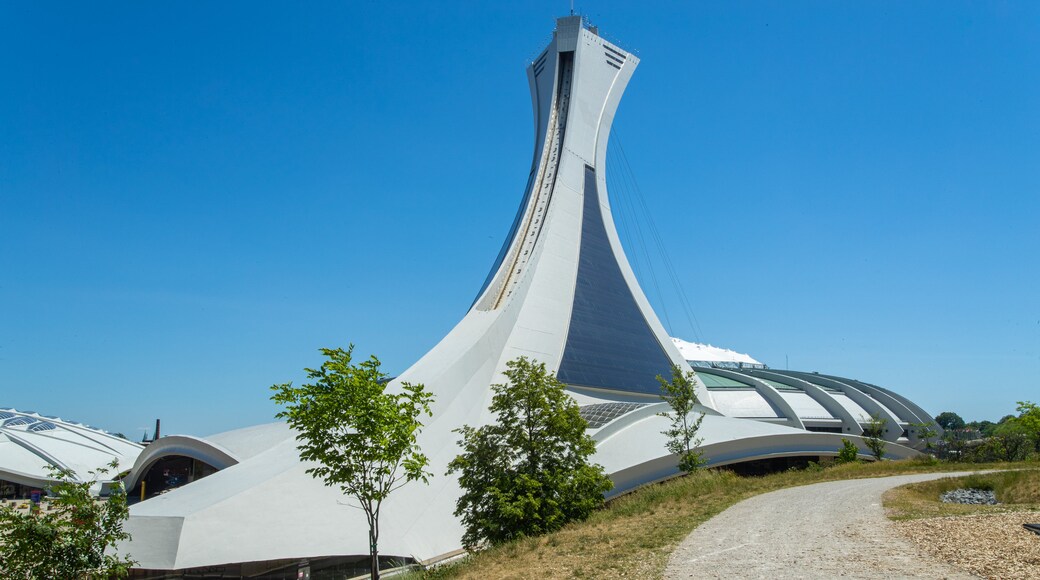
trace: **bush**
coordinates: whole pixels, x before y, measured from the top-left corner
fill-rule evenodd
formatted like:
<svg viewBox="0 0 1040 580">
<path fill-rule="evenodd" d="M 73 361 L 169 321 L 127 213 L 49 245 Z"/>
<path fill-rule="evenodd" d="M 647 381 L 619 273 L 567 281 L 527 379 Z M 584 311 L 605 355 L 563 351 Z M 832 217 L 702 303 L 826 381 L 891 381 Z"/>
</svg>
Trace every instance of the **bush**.
<svg viewBox="0 0 1040 580">
<path fill-rule="evenodd" d="M 842 446 L 839 450 L 838 455 L 836 459 L 836 463 L 841 464 L 852 463 L 858 461 L 858 448 L 853 442 L 845 438 L 842 438 Z"/>
<path fill-rule="evenodd" d="M 54 468 L 51 473 L 59 480 L 49 491 L 55 498 L 48 503 L 53 509 L 43 510 L 34 504 L 21 504 L 17 511 L 6 504 L 0 508 L 0 578 L 56 578 L 69 579 L 126 577 L 134 561 L 113 551 L 114 546 L 131 538 L 123 528 L 128 512 L 126 497 L 121 486 L 106 500 L 100 501 L 91 495 L 90 488 L 99 479 L 118 466 L 114 460 L 108 467 L 91 472 L 96 481 L 79 482 L 71 471 Z"/>
</svg>

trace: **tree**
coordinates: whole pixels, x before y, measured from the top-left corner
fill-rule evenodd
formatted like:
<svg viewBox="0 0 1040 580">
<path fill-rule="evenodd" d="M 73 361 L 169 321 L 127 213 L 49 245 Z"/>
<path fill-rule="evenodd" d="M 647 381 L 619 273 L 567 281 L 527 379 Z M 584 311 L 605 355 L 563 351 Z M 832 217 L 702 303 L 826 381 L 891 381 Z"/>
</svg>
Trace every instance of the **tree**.
<svg viewBox="0 0 1040 580">
<path fill-rule="evenodd" d="M 1017 410 L 1020 414 L 1016 420 L 1020 423 L 1023 428 L 1029 435 L 1033 441 L 1036 451 L 1040 452 L 1040 406 L 1029 401 L 1020 401 L 1017 405 Z"/>
<path fill-rule="evenodd" d="M 965 420 L 955 413 L 947 411 L 942 413 L 935 417 L 935 421 L 939 426 L 945 430 L 957 430 L 965 428 Z"/>
<path fill-rule="evenodd" d="M 920 422 L 918 423 L 910 423 L 909 426 L 916 431 L 917 437 L 925 443 L 925 449 L 930 453 L 934 448 L 933 438 L 934 440 L 938 436 L 938 431 L 934 428 L 933 423 L 927 422 Z"/>
<path fill-rule="evenodd" d="M 856 445 L 851 441 L 845 438 L 842 438 L 842 446 L 839 450 L 836 462 L 839 464 L 853 463 L 858 461 L 858 453 L 859 451 Z"/>
<path fill-rule="evenodd" d="M 989 442 L 993 453 L 998 459 L 1009 462 L 1025 458 L 1032 446 L 1031 431 L 1021 418 L 1015 418 L 998 425 L 994 430 Z"/>
<path fill-rule="evenodd" d="M 58 480 L 49 490 L 48 509 L 42 509 L 33 503 L 25 513 L 10 506 L 0 506 L 0 577 L 14 579 L 57 578 L 83 580 L 93 578 L 111 578 L 126 577 L 135 562 L 127 556 L 121 556 L 110 550 L 119 542 L 130 540 L 130 535 L 122 528 L 129 514 L 125 492 L 119 485 L 105 501 L 92 496 L 90 490 L 106 473 L 119 467 L 114 460 L 109 467 L 90 472 L 93 481 L 79 482 L 70 470 L 51 468 L 51 475 Z"/>
<path fill-rule="evenodd" d="M 886 418 L 881 418 L 879 414 L 872 414 L 863 435 L 864 436 L 866 445 L 877 461 L 882 460 L 888 443 L 882 438 L 888 421 Z"/>
<path fill-rule="evenodd" d="M 975 430 L 983 437 L 988 437 L 992 436 L 997 424 L 987 420 L 983 420 L 979 421 L 975 421 L 967 424 L 968 428 Z"/>
<path fill-rule="evenodd" d="M 671 411 L 658 414 L 671 420 L 671 427 L 663 432 L 668 438 L 666 449 L 679 458 L 679 467 L 683 472 L 690 473 L 706 463 L 699 448 L 702 439 L 696 436 L 704 417 L 702 413 L 694 420 L 691 415 L 699 401 L 695 391 L 695 374 L 692 370 L 684 373 L 678 365 L 671 365 L 672 378 L 670 382 L 659 375 L 656 378 L 665 394 L 660 395 L 671 407 Z"/>
<path fill-rule="evenodd" d="M 285 419 L 297 432 L 301 460 L 317 462 L 307 472 L 357 500 L 366 517 L 369 528 L 372 579 L 379 578 L 378 547 L 380 510 L 382 503 L 392 492 L 408 482 L 419 480 L 426 483 L 432 474 L 425 471 L 429 462 L 416 443 L 423 424 L 420 419 L 431 414 L 430 407 L 433 397 L 421 384 L 401 383 L 399 393 L 388 392 L 389 377 L 380 370 L 380 362 L 374 355 L 357 365 L 352 362 L 353 345 L 346 349 L 320 349 L 327 359 L 319 369 L 304 369 L 311 383 L 296 387 L 289 383 L 272 386 L 272 400 L 285 408 L 275 416 Z"/>
<path fill-rule="evenodd" d="M 463 452 L 449 464 L 448 473 L 458 473 L 463 493 L 456 505 L 455 515 L 460 516 L 465 527 L 463 543 L 469 550 L 484 544 L 495 545 L 515 539 L 554 531 L 571 521 L 584 519 L 603 502 L 603 494 L 613 487 L 600 465 L 589 464 L 589 458 L 595 451 L 594 440 L 585 433 L 589 424 L 580 416 L 577 404 L 564 390 L 564 386 L 543 364 L 521 357 L 507 363 L 506 384 L 492 384 L 493 397 L 489 409 L 496 417 L 496 422 L 476 428 L 466 425 L 455 431 L 463 437 L 459 442 Z"/>
</svg>

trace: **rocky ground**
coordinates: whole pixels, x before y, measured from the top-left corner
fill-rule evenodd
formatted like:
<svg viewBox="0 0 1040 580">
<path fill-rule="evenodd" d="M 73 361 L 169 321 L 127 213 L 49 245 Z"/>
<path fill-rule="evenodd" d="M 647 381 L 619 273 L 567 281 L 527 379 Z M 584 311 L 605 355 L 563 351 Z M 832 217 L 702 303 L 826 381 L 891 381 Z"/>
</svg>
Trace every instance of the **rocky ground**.
<svg viewBox="0 0 1040 580">
<path fill-rule="evenodd" d="M 958 489 L 944 493 L 940 496 L 940 500 L 944 503 L 953 503 L 983 505 L 995 505 L 998 503 L 996 497 L 995 492 L 991 490 L 965 489 Z"/>
<path fill-rule="evenodd" d="M 895 523 L 897 530 L 912 541 L 921 551 L 973 574 L 988 578 L 1015 579 L 1040 579 L 1040 536 L 1023 528 L 1023 523 L 1040 523 L 1040 512 L 1017 512 L 1015 513 L 921 519 Z"/>
</svg>

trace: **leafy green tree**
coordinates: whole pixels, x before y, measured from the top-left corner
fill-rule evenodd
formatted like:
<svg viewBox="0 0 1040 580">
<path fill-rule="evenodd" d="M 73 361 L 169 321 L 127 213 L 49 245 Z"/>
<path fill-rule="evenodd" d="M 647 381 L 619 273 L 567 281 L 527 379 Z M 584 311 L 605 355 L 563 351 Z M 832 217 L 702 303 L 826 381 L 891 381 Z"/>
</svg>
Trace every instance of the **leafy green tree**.
<svg viewBox="0 0 1040 580">
<path fill-rule="evenodd" d="M 853 442 L 845 438 L 842 438 L 842 446 L 839 450 L 836 462 L 839 464 L 853 463 L 858 461 L 858 448 Z"/>
<path fill-rule="evenodd" d="M 455 515 L 460 516 L 465 526 L 463 543 L 469 550 L 484 544 L 498 544 L 522 537 L 537 535 L 557 530 L 570 521 L 584 519 L 603 502 L 603 494 L 613 487 L 600 465 L 589 464 L 589 459 L 595 450 L 594 440 L 586 433 L 588 423 L 580 416 L 577 404 L 564 390 L 564 386 L 543 364 L 521 357 L 507 363 L 507 384 L 492 384 L 493 395 L 489 410 L 496 415 L 496 422 L 477 428 L 464 426 L 456 430 L 463 437 L 459 442 L 463 452 L 449 464 L 448 473 L 458 473 L 463 493 L 456 505 Z"/>
<path fill-rule="evenodd" d="M 863 435 L 865 440 L 866 445 L 876 460 L 881 461 L 884 457 L 887 443 L 883 438 L 883 436 L 888 420 L 879 416 L 879 414 L 872 414 Z"/>
<path fill-rule="evenodd" d="M 989 439 L 990 450 L 997 459 L 1010 462 L 1024 459 L 1033 445 L 1032 440 L 1032 434 L 1029 428 L 1021 418 L 1015 418 L 998 425 Z"/>
<path fill-rule="evenodd" d="M 99 500 L 90 493 L 91 487 L 111 470 L 117 469 L 118 463 L 114 461 L 107 467 L 90 472 L 93 481 L 78 482 L 71 471 L 55 468 L 51 469 L 52 476 L 59 480 L 49 490 L 51 497 L 45 510 L 33 503 L 28 510 L 17 510 L 8 505 L 0 506 L 0 578 L 32 580 L 46 578 L 84 580 L 95 578 L 125 578 L 135 562 L 127 556 L 121 556 L 111 550 L 116 544 L 131 539 L 123 527 L 129 513 L 125 493 L 120 485 L 106 500 Z"/>
<path fill-rule="evenodd" d="M 704 417 L 702 413 L 694 419 L 691 415 L 699 401 L 695 391 L 695 373 L 691 371 L 684 373 L 678 365 L 672 365 L 672 376 L 670 382 L 659 375 L 656 377 L 664 393 L 660 396 L 671 406 L 671 412 L 660 413 L 659 415 L 671 419 L 671 427 L 663 432 L 668 438 L 666 449 L 679 458 L 679 468 L 688 474 L 707 463 L 698 447 L 702 440 L 696 436 Z"/>
<path fill-rule="evenodd" d="M 963 429 L 965 426 L 965 420 L 955 413 L 947 411 L 939 414 L 935 417 L 935 421 L 943 430 L 954 430 Z"/>
<path fill-rule="evenodd" d="M 1036 451 L 1040 451 L 1040 406 L 1029 401 L 1020 401 L 1017 405 L 1017 410 L 1020 414 L 1017 420 L 1032 439 Z"/>
<path fill-rule="evenodd" d="M 284 419 L 296 430 L 301 459 L 316 462 L 316 466 L 307 470 L 312 476 L 322 479 L 327 486 L 336 486 L 356 500 L 366 517 L 369 528 L 372 578 L 379 578 L 378 550 L 380 505 L 392 492 L 408 482 L 419 480 L 426 483 L 432 474 L 427 472 L 428 459 L 419 449 L 416 439 L 423 426 L 421 419 L 431 414 L 430 407 L 433 397 L 422 385 L 400 383 L 400 393 L 388 392 L 389 376 L 380 370 L 380 361 L 374 356 L 358 364 L 352 362 L 352 343 L 348 349 L 320 349 L 327 359 L 319 369 L 305 369 L 310 383 L 295 388 L 291 383 L 272 385 L 272 400 L 285 408 L 275 416 Z"/>
<path fill-rule="evenodd" d="M 920 422 L 918 423 L 910 423 L 909 427 L 916 431 L 917 437 L 925 443 L 925 449 L 930 453 L 934 448 L 934 439 L 938 437 L 938 431 L 934 428 L 934 424 L 930 422 Z"/>
</svg>

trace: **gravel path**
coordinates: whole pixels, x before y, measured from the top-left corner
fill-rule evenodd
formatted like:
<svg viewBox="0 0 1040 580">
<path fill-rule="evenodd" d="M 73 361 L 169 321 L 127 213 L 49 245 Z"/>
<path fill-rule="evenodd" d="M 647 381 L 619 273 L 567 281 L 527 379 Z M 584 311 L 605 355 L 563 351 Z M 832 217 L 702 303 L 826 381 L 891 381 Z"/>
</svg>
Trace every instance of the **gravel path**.
<svg viewBox="0 0 1040 580">
<path fill-rule="evenodd" d="M 935 473 L 828 482 L 780 490 L 756 496 L 732 506 L 693 531 L 671 555 L 665 574 L 666 579 L 694 578 L 975 578 L 920 552 L 900 534 L 885 516 L 881 504 L 881 496 L 886 490 L 906 484 L 968 473 Z"/>
</svg>

